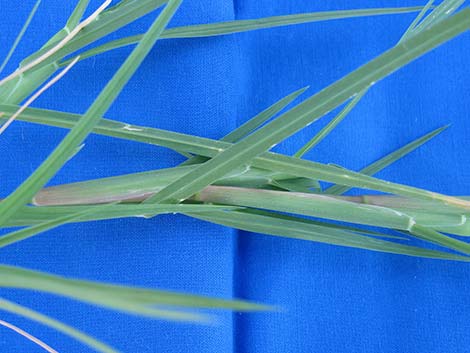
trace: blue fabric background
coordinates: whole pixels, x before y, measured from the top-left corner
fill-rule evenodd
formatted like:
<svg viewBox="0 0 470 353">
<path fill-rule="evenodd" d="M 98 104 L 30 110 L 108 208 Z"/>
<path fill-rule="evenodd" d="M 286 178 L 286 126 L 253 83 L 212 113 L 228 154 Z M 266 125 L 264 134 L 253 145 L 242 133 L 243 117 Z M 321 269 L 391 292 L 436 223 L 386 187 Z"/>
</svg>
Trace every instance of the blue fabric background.
<svg viewBox="0 0 470 353">
<path fill-rule="evenodd" d="M 1 262 L 82 278 L 169 289 L 228 298 L 237 297 L 282 306 L 284 312 L 249 314 L 217 313 L 217 324 L 209 326 L 147 320 L 79 304 L 59 297 L 0 289 L 1 295 L 51 315 L 96 336 L 125 352 L 390 352 L 470 352 L 470 304 L 470 265 L 405 257 L 283 239 L 237 231 L 180 216 L 163 216 L 150 220 L 130 219 L 65 226 L 1 251 Z M 214 38 L 160 41 L 108 113 L 110 118 L 214 138 L 218 138 L 283 96 L 308 84 L 310 95 L 392 46 L 415 16 L 410 14 L 317 23 Z M 470 99 L 470 72 L 467 68 L 470 36 L 466 34 L 406 67 L 375 86 L 330 137 L 309 154 L 308 158 L 359 168 L 432 129 L 451 122 L 450 130 L 382 173 L 379 177 L 451 194 L 469 194 L 470 177 L 468 145 Z M 183 160 L 176 154 L 161 148 L 90 135 L 83 150 L 53 179 L 54 184 L 171 166 Z M 342 0 L 322 2 L 278 0 L 194 1 L 186 0 L 170 26 L 345 8 L 422 5 L 424 1 L 411 0 L 358 3 Z M 63 130 L 16 123 L 0 138 L 0 197 L 12 191 L 47 155 L 65 134 Z M 83 113 L 131 49 L 125 48 L 82 62 L 61 82 L 37 101 L 36 106 Z M 7 70 L 14 70 L 19 59 L 33 51 L 64 24 L 76 1 L 45 0 Z M 2 58 L 11 44 L 35 1 L 0 0 Z M 3 312 L 0 317 L 21 326 L 63 352 L 85 352 L 85 347 L 55 332 Z M 41 350 L 14 334 L 0 327 L 0 352 L 37 352 Z M 324 119 L 277 147 L 280 152 L 292 153 L 328 120 Z M 154 15 L 120 33 L 144 32 Z M 91 1 L 94 9 L 100 1 Z"/>
</svg>

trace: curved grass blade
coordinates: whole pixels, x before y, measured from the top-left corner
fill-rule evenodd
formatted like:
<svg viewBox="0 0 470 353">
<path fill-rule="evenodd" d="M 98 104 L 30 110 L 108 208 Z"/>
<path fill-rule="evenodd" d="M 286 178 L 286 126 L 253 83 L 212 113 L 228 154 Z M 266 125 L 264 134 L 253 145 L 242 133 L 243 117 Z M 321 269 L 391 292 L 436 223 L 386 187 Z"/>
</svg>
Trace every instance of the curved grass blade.
<svg viewBox="0 0 470 353">
<path fill-rule="evenodd" d="M 283 237 L 317 242 L 382 252 L 404 255 L 436 259 L 442 259 L 469 262 L 470 257 L 405 245 L 384 240 L 361 236 L 353 232 L 349 232 L 311 224 L 300 218 L 276 214 L 271 214 L 264 212 L 255 212 L 251 211 L 211 212 L 207 214 L 189 215 L 196 218 L 231 227 L 251 232 Z"/>
<path fill-rule="evenodd" d="M 362 174 L 369 175 L 373 175 L 377 173 L 398 160 L 402 158 L 413 151 L 433 138 L 445 130 L 450 126 L 446 125 L 431 132 L 419 138 L 389 154 L 359 171 Z M 335 185 L 325 190 L 324 189 L 324 193 L 334 195 L 339 195 L 346 192 L 351 189 L 346 186 L 339 185 Z"/>
<path fill-rule="evenodd" d="M 470 17 L 470 9 L 466 9 L 451 18 L 440 22 L 426 31 L 421 33 L 389 50 L 380 56 L 331 85 L 266 125 L 205 163 L 161 190 L 145 202 L 152 203 L 178 203 L 201 190 L 234 169 L 248 163 L 254 158 L 307 125 L 318 119 L 353 95 L 442 43 L 469 29 Z M 442 201 L 457 206 L 470 208 L 470 202 L 446 196 L 437 196 Z"/>
<path fill-rule="evenodd" d="M 224 35 L 269 28 L 299 24 L 306 23 L 333 20 L 370 16 L 400 14 L 419 11 L 422 7 L 405 7 L 401 8 L 388 8 L 366 9 L 343 10 L 308 13 L 270 17 L 251 20 L 239 20 L 208 24 L 184 26 L 166 29 L 162 35 L 162 39 L 191 38 L 195 38 Z M 108 42 L 103 45 L 91 49 L 82 53 L 80 58 L 85 59 L 91 57 L 119 48 L 137 43 L 140 39 L 142 35 L 136 35 Z M 64 65 L 68 62 L 65 61 L 60 64 Z"/>
<path fill-rule="evenodd" d="M 77 146 L 79 146 L 97 123 L 102 116 L 109 108 L 124 86 L 150 51 L 165 27 L 181 3 L 181 0 L 170 1 L 158 17 L 151 26 L 149 30 L 138 45 L 106 86 L 74 128 L 69 132 L 59 145 L 52 153 L 20 187 L 16 190 L 6 199 L 0 203 L 0 226 L 22 206 L 31 201 L 32 197 L 47 183 L 70 157 L 74 152 Z"/>
<path fill-rule="evenodd" d="M 2 63 L 0 66 L 0 73 L 2 72 L 5 67 L 8 63 L 15 51 L 18 45 L 23 37 L 31 22 L 41 2 L 41 0 L 37 0 L 30 13 L 27 19 L 22 28 L 18 34 L 13 44 Z"/>
<path fill-rule="evenodd" d="M 106 353 L 119 353 L 109 346 L 78 330 L 59 321 L 35 311 L 4 299 L 0 298 L 0 310 L 6 311 L 26 318 L 54 329 L 66 335 L 99 352 Z"/>
</svg>

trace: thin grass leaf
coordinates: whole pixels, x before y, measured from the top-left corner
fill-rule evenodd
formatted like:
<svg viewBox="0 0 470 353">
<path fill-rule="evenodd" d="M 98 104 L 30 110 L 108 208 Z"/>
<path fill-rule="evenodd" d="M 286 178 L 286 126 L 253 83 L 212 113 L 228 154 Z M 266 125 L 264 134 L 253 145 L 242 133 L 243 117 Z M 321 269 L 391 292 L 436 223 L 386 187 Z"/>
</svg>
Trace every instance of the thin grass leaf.
<svg viewBox="0 0 470 353">
<path fill-rule="evenodd" d="M 88 210 L 77 213 L 73 213 L 66 216 L 62 217 L 53 216 L 51 220 L 46 221 L 37 225 L 32 226 L 28 228 L 9 233 L 0 237 L 0 249 L 2 248 L 32 237 L 38 234 L 57 227 L 75 220 L 86 214 Z"/>
<path fill-rule="evenodd" d="M 253 159 L 250 164 L 255 167 L 298 177 L 325 181 L 348 186 L 374 190 L 406 196 L 430 200 L 445 200 L 447 196 L 424 190 L 377 179 L 360 173 L 323 164 L 268 152 Z M 179 151 L 183 150 L 193 154 L 209 157 L 213 157 L 230 147 L 230 143 L 152 128 L 133 125 L 102 118 L 93 131 L 99 134 L 167 147 Z M 72 128 L 81 117 L 80 115 L 47 110 L 29 108 L 18 118 L 21 120 L 67 128 Z M 18 106 L 0 105 L 0 111 L 4 112 L 8 117 Z M 448 205 L 441 204 L 443 208 L 452 208 Z"/>
<path fill-rule="evenodd" d="M 284 97 L 269 107 L 228 134 L 220 140 L 223 141 L 234 143 L 245 137 L 254 131 L 278 113 L 308 89 L 309 85 L 296 91 Z M 188 165 L 202 163 L 208 160 L 201 156 L 196 156 L 181 164 L 182 165 Z"/>
<path fill-rule="evenodd" d="M 20 187 L 6 199 L 0 203 L 0 226 L 22 206 L 31 201 L 32 197 L 46 184 L 49 179 L 53 177 L 74 152 L 92 130 L 102 116 L 109 108 L 115 99 L 149 52 L 159 37 L 159 36 L 181 3 L 181 0 L 170 1 L 158 17 L 151 26 L 149 30 L 138 45 L 106 86 L 74 128 L 69 133 L 52 153 Z"/>
<path fill-rule="evenodd" d="M 281 16 L 277 16 L 250 20 L 241 20 L 231 21 L 209 24 L 184 26 L 166 29 L 162 35 L 162 39 L 189 38 L 194 38 L 224 35 L 269 28 L 299 24 L 306 23 L 342 19 L 369 16 L 396 14 L 400 14 L 419 11 L 422 7 L 406 7 L 402 8 L 391 8 L 363 9 L 328 11 Z M 82 53 L 80 58 L 85 59 L 91 57 L 119 48 L 137 43 L 140 39 L 142 35 L 136 35 L 108 42 L 103 45 L 96 47 Z M 63 65 L 68 62 L 66 60 L 60 64 Z"/>
<path fill-rule="evenodd" d="M 426 31 L 419 34 L 390 50 L 326 88 L 239 142 L 233 145 L 210 160 L 201 165 L 195 170 L 182 177 L 163 189 L 146 201 L 150 203 L 178 203 L 201 190 L 237 167 L 247 164 L 255 157 L 314 121 L 318 119 L 353 95 L 442 43 L 447 41 L 459 34 L 468 30 L 470 19 L 470 9 L 466 9 L 448 20 L 442 21 Z M 470 208 L 469 202 L 446 196 L 437 196 L 438 199 L 453 205 Z"/>
<path fill-rule="evenodd" d="M 80 22 L 89 4 L 89 0 L 79 0 L 67 22 L 65 28 L 66 28 L 70 31 L 77 27 L 77 26 Z"/>
<path fill-rule="evenodd" d="M 54 329 L 70 337 L 95 350 L 104 353 L 119 353 L 109 346 L 78 330 L 57 320 L 51 318 L 38 312 L 4 299 L 0 298 L 0 310 L 6 311 L 23 317 Z"/>
<path fill-rule="evenodd" d="M 377 173 L 398 160 L 404 157 L 442 132 L 447 129 L 450 125 L 446 125 L 431 132 L 396 150 L 375 162 L 364 168 L 359 172 L 362 174 L 369 175 L 373 175 Z M 334 195 L 339 195 L 343 194 L 351 189 L 345 186 L 339 185 L 335 185 L 325 190 L 324 189 L 324 193 Z"/>
<path fill-rule="evenodd" d="M 436 259 L 442 259 L 469 262 L 470 257 L 456 255 L 444 252 L 426 249 L 358 235 L 356 233 L 343 231 L 310 224 L 299 218 L 282 215 L 271 215 L 267 213 L 259 212 L 258 213 L 241 211 L 234 211 L 229 213 L 221 212 L 211 212 L 207 214 L 189 215 L 196 218 L 231 227 L 255 233 L 259 233 L 288 238 L 304 240 L 349 247 L 396 254 Z"/>
<path fill-rule="evenodd" d="M 361 92 L 355 96 L 337 116 L 336 116 L 323 128 L 309 141 L 301 148 L 294 154 L 294 157 L 301 158 L 318 144 L 342 121 L 357 104 L 360 101 L 367 91 L 367 89 Z"/>
<path fill-rule="evenodd" d="M 0 73 L 3 71 L 5 67 L 8 63 L 15 51 L 20 42 L 29 26 L 36 13 L 37 10 L 41 2 L 41 0 L 37 0 L 30 13 L 22 28 L 18 34 L 14 42 L 2 63 L 0 66 Z"/>
<path fill-rule="evenodd" d="M 422 9 L 419 14 L 418 14 L 402 36 L 399 41 L 399 43 L 403 42 L 404 41 L 409 38 L 409 37 L 415 29 L 421 20 L 431 8 L 433 6 L 434 0 L 429 0 L 426 4 Z"/>
<path fill-rule="evenodd" d="M 241 311 L 257 311 L 272 310 L 269 306 L 238 300 L 227 300 L 173 292 L 107 284 L 96 282 L 70 279 L 41 272 L 28 270 L 12 266 L 0 265 L 0 287 L 34 290 L 67 297 L 100 306 L 131 312 L 133 308 L 143 307 L 151 313 L 151 308 L 158 307 L 162 312 L 171 308 L 188 308 L 223 309 Z M 200 315 L 181 312 L 174 312 L 183 315 L 191 315 L 195 318 Z"/>
<path fill-rule="evenodd" d="M 415 27 L 410 34 L 414 35 L 422 32 L 436 24 L 448 18 L 454 14 L 465 2 L 465 0 L 445 0 L 440 4 L 434 8 L 430 15 L 423 19 L 422 22 L 415 26 Z"/>
<path fill-rule="evenodd" d="M 149 214 L 157 215 L 164 214 L 172 214 L 189 212 L 193 213 L 204 212 L 215 210 L 231 210 L 242 208 L 238 206 L 210 205 L 194 205 L 190 204 L 168 205 L 155 205 L 155 207 L 148 207 L 152 205 L 127 204 L 119 205 L 106 205 L 89 205 L 57 206 L 45 207 L 47 206 L 36 207 L 26 206 L 22 208 L 5 223 L 4 227 L 18 227 L 29 226 L 32 228 L 27 228 L 4 235 L 0 239 L 1 246 L 5 246 L 10 245 L 17 241 L 23 240 L 59 225 L 72 222 L 85 222 L 130 217 L 145 217 Z"/>
</svg>

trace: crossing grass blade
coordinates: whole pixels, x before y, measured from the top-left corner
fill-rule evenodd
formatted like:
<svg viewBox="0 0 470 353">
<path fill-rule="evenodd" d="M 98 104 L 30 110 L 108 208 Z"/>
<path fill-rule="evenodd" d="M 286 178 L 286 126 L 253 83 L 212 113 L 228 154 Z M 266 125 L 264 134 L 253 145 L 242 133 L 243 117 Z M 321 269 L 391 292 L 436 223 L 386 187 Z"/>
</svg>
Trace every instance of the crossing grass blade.
<svg viewBox="0 0 470 353">
<path fill-rule="evenodd" d="M 200 166 L 192 172 L 187 174 L 163 189 L 146 201 L 150 203 L 178 203 L 194 194 L 223 176 L 235 168 L 249 163 L 252 159 L 269 149 L 273 146 L 319 118 L 340 104 L 353 95 L 442 43 L 469 29 L 470 9 L 465 9 L 456 15 L 435 25 L 424 32 L 418 34 L 407 40 L 406 44 L 399 44 L 372 61 L 339 80 L 255 132 Z M 470 203 L 451 197 L 435 196 L 440 200 L 456 206 L 470 207 Z"/>
<path fill-rule="evenodd" d="M 374 175 L 388 166 L 412 152 L 430 140 L 438 135 L 449 127 L 449 125 L 446 125 L 431 132 L 419 138 L 389 154 L 375 162 L 364 168 L 360 172 L 361 174 L 368 175 Z M 334 195 L 338 195 L 343 194 L 351 188 L 345 186 L 339 185 L 335 185 L 325 190 L 324 189 L 324 193 Z"/>
<path fill-rule="evenodd" d="M 7 300 L 0 298 L 0 310 L 21 316 L 56 330 L 64 334 L 101 353 L 119 353 L 109 346 L 82 332 L 72 327 L 38 312 Z"/>
<path fill-rule="evenodd" d="M 255 167 L 299 177 L 325 181 L 352 187 L 382 191 L 388 193 L 431 200 L 445 200 L 447 196 L 424 190 L 380 180 L 363 174 L 323 164 L 268 152 L 253 159 L 250 164 Z M 197 155 L 213 157 L 230 147 L 230 143 L 152 128 L 132 125 L 107 119 L 101 119 L 93 130 L 95 133 L 163 146 L 179 151 L 185 151 Z M 21 120 L 67 128 L 72 128 L 81 117 L 80 115 L 40 109 L 28 109 L 18 118 Z M 17 106 L 5 105 L 0 105 L 0 111 L 5 112 L 7 118 Z M 441 204 L 444 209 L 451 206 Z"/>
<path fill-rule="evenodd" d="M 102 116 L 109 108 L 124 86 L 150 51 L 161 33 L 181 3 L 181 0 L 170 1 L 152 25 L 142 40 L 102 91 L 84 115 L 53 152 L 22 185 L 3 201 L 0 204 L 0 225 L 4 224 L 20 207 L 31 201 L 32 197 L 44 186 L 67 161 L 81 143 L 92 130 Z"/>
<path fill-rule="evenodd" d="M 397 14 L 401 14 L 420 11 L 423 7 L 404 7 L 400 8 L 355 9 L 351 10 L 328 11 L 269 17 L 251 20 L 239 20 L 208 24 L 184 26 L 166 29 L 162 35 L 162 39 L 195 38 L 224 35 L 269 28 L 314 22 L 335 20 L 359 17 Z M 119 48 L 135 44 L 139 41 L 142 35 L 134 35 L 109 42 L 97 47 L 91 49 L 80 54 L 82 59 L 91 57 Z M 60 64 L 64 65 L 68 62 L 65 61 Z"/>
<path fill-rule="evenodd" d="M 245 137 L 257 129 L 287 106 L 308 89 L 309 87 L 307 86 L 296 91 L 284 97 L 263 111 L 225 136 L 220 140 L 223 141 L 234 143 Z M 181 164 L 182 165 L 198 164 L 207 161 L 207 158 L 200 156 L 196 156 Z"/>
<path fill-rule="evenodd" d="M 369 88 L 367 88 L 356 95 L 336 117 L 329 123 L 297 152 L 294 156 L 300 158 L 313 148 L 325 138 L 350 112 L 359 102 L 367 92 Z M 430 8 L 431 8 L 434 1 L 430 0 L 422 9 L 407 29 L 399 41 L 398 44 L 402 43 L 418 33 L 415 30 L 419 22 L 425 15 Z M 444 18 L 444 16 L 448 16 L 453 12 L 447 8 L 445 12 L 440 12 L 440 8 L 446 5 L 450 1 L 445 1 L 434 10 L 435 17 L 435 22 L 428 23 L 427 27 L 436 22 Z M 458 8 L 454 6 L 454 11 Z M 440 14 L 435 14 L 437 12 Z"/>
</svg>

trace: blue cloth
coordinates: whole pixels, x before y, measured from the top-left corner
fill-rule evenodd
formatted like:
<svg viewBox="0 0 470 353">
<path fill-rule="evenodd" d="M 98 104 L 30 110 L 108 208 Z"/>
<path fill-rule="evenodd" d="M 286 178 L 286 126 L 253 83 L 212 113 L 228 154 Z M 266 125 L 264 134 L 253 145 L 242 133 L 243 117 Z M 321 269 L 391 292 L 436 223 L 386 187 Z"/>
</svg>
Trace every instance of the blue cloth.
<svg viewBox="0 0 470 353">
<path fill-rule="evenodd" d="M 56 317 L 109 343 L 124 352 L 438 352 L 469 352 L 470 265 L 376 253 L 235 231 L 181 216 L 162 216 L 151 220 L 129 219 L 65 226 L 1 251 L 1 262 L 73 277 L 182 291 L 227 298 L 237 297 L 281 306 L 282 312 L 249 314 L 217 313 L 218 321 L 213 327 L 143 319 L 93 307 L 48 295 L 1 289 L 0 295 Z M 303 86 L 310 85 L 307 97 L 394 45 L 415 15 L 406 14 L 315 23 L 214 38 L 160 41 L 106 116 L 129 122 L 214 138 L 219 138 L 277 100 Z M 453 126 L 441 136 L 378 175 L 386 179 L 450 194 L 468 194 L 470 156 L 467 152 L 470 71 L 466 69 L 470 44 L 468 33 L 415 62 L 374 86 L 351 115 L 307 157 L 322 162 L 334 162 L 355 170 L 431 130 L 450 122 Z M 54 184 L 173 166 L 183 159 L 166 149 L 99 136 L 89 136 L 84 149 L 52 180 Z M 192 1 L 186 0 L 170 26 L 357 7 L 363 5 L 341 0 L 320 3 L 283 0 Z M 1 197 L 12 191 L 47 155 L 65 134 L 63 130 L 16 122 L 0 139 Z M 83 113 L 130 51 L 127 47 L 84 62 L 36 102 L 35 106 Z M 12 71 L 21 58 L 35 50 L 64 23 L 75 1 L 45 0 L 7 70 Z M 20 7 L 8 0 L 0 0 L 2 19 L 0 38 L 3 57 L 35 1 L 22 1 Z M 85 352 L 85 347 L 51 330 L 12 315 L 1 313 L 0 318 L 12 322 L 36 335 L 61 352 Z M 0 327 L 0 352 L 40 352 L 39 348 Z M 291 154 L 328 120 L 323 119 L 277 147 L 278 151 Z M 142 33 L 154 17 L 150 16 L 120 33 Z M 423 1 L 402 0 L 400 6 L 422 5 Z M 390 2 L 380 0 L 363 6 L 391 6 Z M 90 1 L 95 9 L 100 1 Z"/>
</svg>

